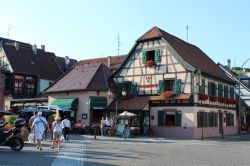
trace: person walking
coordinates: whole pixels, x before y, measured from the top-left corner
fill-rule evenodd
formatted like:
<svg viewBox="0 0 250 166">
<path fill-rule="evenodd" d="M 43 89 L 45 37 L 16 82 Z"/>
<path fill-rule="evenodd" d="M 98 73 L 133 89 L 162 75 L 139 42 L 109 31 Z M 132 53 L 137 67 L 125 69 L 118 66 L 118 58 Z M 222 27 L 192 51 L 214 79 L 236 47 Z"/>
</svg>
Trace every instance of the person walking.
<svg viewBox="0 0 250 166">
<path fill-rule="evenodd" d="M 62 122 L 62 125 L 63 133 L 65 141 L 69 141 L 69 136 L 71 128 L 71 123 L 68 116 L 66 115 L 65 114 L 65 118 Z"/>
<path fill-rule="evenodd" d="M 58 149 L 60 149 L 60 139 L 62 135 L 62 126 L 61 119 L 58 115 L 57 117 L 56 115 L 55 120 L 52 125 L 53 137 L 52 145 L 51 148 L 54 149 L 56 142 L 58 146 Z"/>
<path fill-rule="evenodd" d="M 103 116 L 100 122 L 101 135 L 104 136 L 105 134 L 105 121 Z"/>
<path fill-rule="evenodd" d="M 34 120 L 32 124 L 32 128 L 34 131 L 35 138 L 37 142 L 37 150 L 42 150 L 42 148 L 41 143 L 42 139 L 45 129 L 46 128 L 48 124 L 46 119 L 42 116 L 42 112 L 38 112 L 37 115 L 37 116 Z"/>
<path fill-rule="evenodd" d="M 32 130 L 32 125 L 34 120 L 37 116 L 36 112 L 34 112 L 34 114 L 30 117 L 29 121 L 30 133 L 33 134 L 34 134 L 34 127 Z M 34 145 L 36 142 L 35 136 L 33 137 Z"/>
</svg>

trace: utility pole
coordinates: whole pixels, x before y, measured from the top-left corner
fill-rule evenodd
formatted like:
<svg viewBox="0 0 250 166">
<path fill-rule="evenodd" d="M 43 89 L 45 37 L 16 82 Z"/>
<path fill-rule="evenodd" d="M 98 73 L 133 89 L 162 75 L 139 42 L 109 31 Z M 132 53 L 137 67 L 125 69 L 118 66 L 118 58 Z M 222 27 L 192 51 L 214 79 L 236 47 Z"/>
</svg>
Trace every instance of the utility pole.
<svg viewBox="0 0 250 166">
<path fill-rule="evenodd" d="M 186 28 L 187 32 L 187 43 L 188 41 L 188 30 L 189 28 L 187 24 Z"/>
<path fill-rule="evenodd" d="M 7 38 L 9 38 L 10 34 L 10 30 L 12 29 L 12 25 L 8 24 L 7 27 Z"/>
<path fill-rule="evenodd" d="M 120 47 L 121 45 L 120 40 L 120 36 L 118 32 L 118 35 L 116 39 L 117 39 L 117 45 L 118 57 L 120 54 Z"/>
</svg>

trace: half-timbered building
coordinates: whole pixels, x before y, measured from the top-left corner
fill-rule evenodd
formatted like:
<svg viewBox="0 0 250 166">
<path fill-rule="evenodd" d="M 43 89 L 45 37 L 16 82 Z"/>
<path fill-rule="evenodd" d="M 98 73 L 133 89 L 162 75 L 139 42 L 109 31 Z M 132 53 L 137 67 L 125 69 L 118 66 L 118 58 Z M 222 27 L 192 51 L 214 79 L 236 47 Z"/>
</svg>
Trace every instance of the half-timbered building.
<svg viewBox="0 0 250 166">
<path fill-rule="evenodd" d="M 156 27 L 155 26 L 138 39 L 121 66 L 113 75 L 113 79 L 120 93 L 117 108 L 119 113 L 123 110 L 128 110 L 138 115 L 142 133 L 149 133 L 157 136 L 174 137 L 197 138 L 215 136 L 220 136 L 222 132 L 226 135 L 232 135 L 237 133 L 237 128 L 236 105 L 234 90 L 235 82 L 228 78 L 225 74 L 203 51 L 196 46 L 186 42 Z M 125 97 L 121 95 L 122 90 L 127 92 Z M 113 102 L 110 107 L 113 111 L 115 107 Z"/>
</svg>

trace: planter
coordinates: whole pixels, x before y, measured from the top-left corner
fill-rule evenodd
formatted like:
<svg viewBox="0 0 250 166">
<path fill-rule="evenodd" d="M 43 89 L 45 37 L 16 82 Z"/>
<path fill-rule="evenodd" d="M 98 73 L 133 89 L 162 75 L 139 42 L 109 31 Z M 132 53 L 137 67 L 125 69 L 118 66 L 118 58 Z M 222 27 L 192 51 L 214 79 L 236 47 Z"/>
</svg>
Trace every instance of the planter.
<svg viewBox="0 0 250 166">
<path fill-rule="evenodd" d="M 198 94 L 199 96 L 199 100 L 208 100 L 208 95 L 206 94 Z"/>
<path fill-rule="evenodd" d="M 154 65 L 154 61 L 150 60 L 146 61 L 147 62 L 143 65 L 146 67 L 153 67 Z"/>
</svg>

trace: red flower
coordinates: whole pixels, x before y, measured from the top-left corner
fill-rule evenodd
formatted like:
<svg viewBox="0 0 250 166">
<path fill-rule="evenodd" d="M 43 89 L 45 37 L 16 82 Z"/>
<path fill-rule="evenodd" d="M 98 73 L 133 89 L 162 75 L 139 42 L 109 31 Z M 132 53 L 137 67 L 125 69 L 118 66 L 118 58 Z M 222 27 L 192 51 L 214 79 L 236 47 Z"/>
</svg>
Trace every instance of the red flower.
<svg viewBox="0 0 250 166">
<path fill-rule="evenodd" d="M 147 62 L 143 65 L 146 67 L 152 67 L 154 65 L 154 61 L 153 60 L 150 60 L 146 61 Z"/>
<path fill-rule="evenodd" d="M 209 100 L 213 102 L 216 102 L 218 100 L 216 96 L 209 96 Z"/>
<path fill-rule="evenodd" d="M 199 96 L 199 100 L 208 100 L 208 95 L 206 94 L 198 94 Z"/>
</svg>

